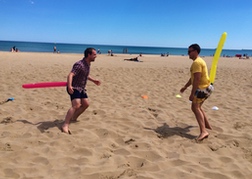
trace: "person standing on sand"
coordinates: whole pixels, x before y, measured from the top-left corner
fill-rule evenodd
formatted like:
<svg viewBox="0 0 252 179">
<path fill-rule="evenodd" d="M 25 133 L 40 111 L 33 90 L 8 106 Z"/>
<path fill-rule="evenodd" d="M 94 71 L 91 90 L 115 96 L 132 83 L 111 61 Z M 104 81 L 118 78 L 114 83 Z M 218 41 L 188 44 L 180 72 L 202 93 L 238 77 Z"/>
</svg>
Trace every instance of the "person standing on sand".
<svg viewBox="0 0 252 179">
<path fill-rule="evenodd" d="M 96 50 L 93 48 L 87 48 L 84 53 L 84 58 L 74 64 L 72 69 L 67 78 L 67 91 L 70 96 L 72 106 L 68 111 L 65 117 L 65 121 L 61 128 L 63 133 L 64 132 L 70 134 L 69 125 L 71 120 L 73 121 L 77 121 L 78 116 L 84 112 L 88 107 L 89 106 L 88 97 L 85 89 L 87 81 L 88 79 L 97 85 L 99 85 L 102 83 L 98 80 L 96 80 L 89 76 L 91 62 L 95 61 L 96 55 Z"/>
<path fill-rule="evenodd" d="M 53 53 L 56 53 L 57 49 L 55 45 L 53 48 Z"/>
<path fill-rule="evenodd" d="M 192 101 L 191 108 L 196 118 L 200 128 L 200 134 L 196 139 L 196 141 L 201 141 L 208 137 L 209 134 L 206 129 L 210 129 L 211 130 L 212 128 L 209 123 L 205 113 L 202 108 L 202 106 L 205 100 L 209 97 L 213 90 L 213 86 L 210 83 L 207 66 L 204 60 L 201 58 L 199 56 L 201 49 L 199 45 L 197 44 L 193 44 L 189 46 L 188 51 L 189 58 L 193 60 L 193 62 L 190 69 L 191 75 L 191 77 L 185 85 L 185 86 L 181 88 L 180 92 L 182 93 L 192 84 L 192 88 L 191 93 L 188 100 Z"/>
</svg>

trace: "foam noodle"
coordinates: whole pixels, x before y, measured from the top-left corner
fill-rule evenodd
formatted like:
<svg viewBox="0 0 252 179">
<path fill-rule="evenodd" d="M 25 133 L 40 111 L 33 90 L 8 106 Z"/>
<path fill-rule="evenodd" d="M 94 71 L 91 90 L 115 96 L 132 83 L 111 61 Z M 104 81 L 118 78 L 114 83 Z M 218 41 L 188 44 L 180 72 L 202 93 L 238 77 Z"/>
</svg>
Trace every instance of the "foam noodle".
<svg viewBox="0 0 252 179">
<path fill-rule="evenodd" d="M 55 87 L 59 87 L 66 86 L 67 84 L 67 82 L 38 82 L 40 83 L 36 83 L 24 84 L 21 86 L 24 88 L 42 88 Z"/>
<path fill-rule="evenodd" d="M 210 74 L 210 81 L 213 85 L 215 79 L 217 67 L 217 65 L 221 52 L 225 42 L 227 34 L 228 33 L 224 32 L 221 37 L 219 43 L 215 52 L 214 57 L 212 63 Z"/>
</svg>

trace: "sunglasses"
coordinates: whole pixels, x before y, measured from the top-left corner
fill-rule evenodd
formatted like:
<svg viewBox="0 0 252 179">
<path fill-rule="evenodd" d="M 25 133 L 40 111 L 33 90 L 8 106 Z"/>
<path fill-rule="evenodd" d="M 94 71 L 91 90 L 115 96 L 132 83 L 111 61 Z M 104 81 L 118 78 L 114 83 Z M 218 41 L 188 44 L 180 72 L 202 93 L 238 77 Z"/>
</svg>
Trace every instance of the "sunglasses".
<svg viewBox="0 0 252 179">
<path fill-rule="evenodd" d="M 189 54 L 194 51 L 196 50 L 188 50 L 188 54 Z"/>
</svg>

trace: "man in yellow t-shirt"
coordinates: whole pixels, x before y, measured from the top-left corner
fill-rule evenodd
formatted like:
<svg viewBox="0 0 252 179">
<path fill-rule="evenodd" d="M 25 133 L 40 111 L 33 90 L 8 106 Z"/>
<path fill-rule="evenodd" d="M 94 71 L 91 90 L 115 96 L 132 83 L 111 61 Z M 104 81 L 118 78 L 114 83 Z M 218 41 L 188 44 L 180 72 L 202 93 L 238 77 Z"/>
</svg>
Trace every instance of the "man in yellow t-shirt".
<svg viewBox="0 0 252 179">
<path fill-rule="evenodd" d="M 193 60 L 193 62 L 190 69 L 191 75 L 191 77 L 185 85 L 185 86 L 181 88 L 180 92 L 182 93 L 192 84 L 192 88 L 191 93 L 189 99 L 192 103 L 191 108 L 193 112 L 194 113 L 200 128 L 200 134 L 197 138 L 196 141 L 201 141 L 208 137 L 209 133 L 207 132 L 206 128 L 211 130 L 212 129 L 209 123 L 205 113 L 202 108 L 202 105 L 204 102 L 210 95 L 213 90 L 213 86 L 210 83 L 207 66 L 204 60 L 201 58 L 199 56 L 201 49 L 199 45 L 197 44 L 193 44 L 189 46 L 188 51 L 189 58 Z"/>
<path fill-rule="evenodd" d="M 210 84 L 210 82 L 208 74 L 208 70 L 205 62 L 202 58 L 198 57 L 193 61 L 193 62 L 190 69 L 191 75 L 191 82 L 193 85 L 194 78 L 194 74 L 199 72 L 200 74 L 201 72 L 201 76 L 198 87 L 199 89 L 203 89 L 207 88 Z"/>
</svg>

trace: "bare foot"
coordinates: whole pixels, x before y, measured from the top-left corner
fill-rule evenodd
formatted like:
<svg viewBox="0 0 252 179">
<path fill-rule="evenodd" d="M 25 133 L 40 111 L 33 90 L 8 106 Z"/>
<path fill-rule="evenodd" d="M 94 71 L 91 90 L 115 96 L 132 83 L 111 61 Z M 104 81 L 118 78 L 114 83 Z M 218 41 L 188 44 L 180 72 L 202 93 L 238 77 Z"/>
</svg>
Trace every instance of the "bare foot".
<svg viewBox="0 0 252 179">
<path fill-rule="evenodd" d="M 62 132 L 69 134 L 71 134 L 70 130 L 69 130 L 67 125 L 63 125 L 61 128 Z"/>
<path fill-rule="evenodd" d="M 209 134 L 210 133 L 201 133 L 196 139 L 197 142 L 203 141 L 204 139 L 208 138 Z"/>
</svg>

